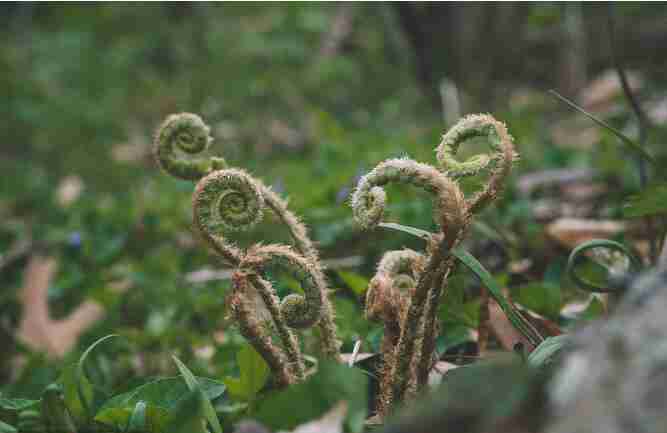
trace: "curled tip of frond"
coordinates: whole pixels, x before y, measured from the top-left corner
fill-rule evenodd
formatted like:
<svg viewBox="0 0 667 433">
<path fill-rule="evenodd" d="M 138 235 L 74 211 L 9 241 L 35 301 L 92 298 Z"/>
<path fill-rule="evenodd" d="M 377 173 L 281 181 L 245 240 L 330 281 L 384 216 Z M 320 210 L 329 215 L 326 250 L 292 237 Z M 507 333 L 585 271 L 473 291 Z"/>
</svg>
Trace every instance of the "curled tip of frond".
<svg viewBox="0 0 667 433">
<path fill-rule="evenodd" d="M 416 285 L 416 280 L 424 265 L 424 258 L 421 254 L 409 249 L 386 252 L 378 266 L 378 270 L 370 282 L 366 295 L 366 316 L 371 320 L 398 321 L 399 310 L 404 307 L 410 292 Z"/>
<path fill-rule="evenodd" d="M 154 153 L 159 166 L 166 172 L 176 177 L 188 180 L 196 180 L 215 170 L 222 169 L 227 166 L 223 158 L 210 158 L 196 157 L 208 149 L 211 142 L 210 129 L 200 117 L 191 113 L 180 113 L 168 116 L 158 129 L 154 138 Z"/>
<path fill-rule="evenodd" d="M 264 199 L 256 182 L 251 176 L 244 171 L 236 169 L 227 169 L 213 172 L 199 181 L 195 190 L 193 197 L 194 219 L 197 226 L 201 232 L 209 236 L 220 236 L 226 230 L 234 231 L 248 229 L 261 220 L 264 207 Z"/>
<path fill-rule="evenodd" d="M 288 327 L 301 329 L 313 326 L 320 320 L 322 313 L 323 297 L 325 295 L 318 285 L 318 275 L 311 262 L 285 245 L 259 245 L 249 249 L 247 254 L 240 267 L 252 269 L 259 273 L 264 273 L 269 267 L 276 266 L 286 269 L 301 285 L 305 296 L 294 294 L 289 295 L 280 302 L 280 313 Z"/>
<path fill-rule="evenodd" d="M 473 114 L 464 117 L 445 133 L 436 150 L 438 162 L 450 177 L 472 176 L 489 167 L 492 163 L 499 164 L 513 163 L 514 157 L 513 140 L 508 132 L 505 124 L 497 120 L 493 116 L 486 114 Z M 476 155 L 463 162 L 459 162 L 455 157 L 459 147 L 463 142 L 474 137 L 486 137 L 493 153 Z"/>
<path fill-rule="evenodd" d="M 368 229 L 377 226 L 383 217 L 386 201 L 386 194 L 382 187 L 391 182 L 397 182 L 417 186 L 435 195 L 436 221 L 446 232 L 456 233 L 464 226 L 466 219 L 466 208 L 464 196 L 457 184 L 449 178 L 430 165 L 419 163 L 409 158 L 387 160 L 379 164 L 370 172 L 361 178 L 351 198 L 351 203 L 355 219 L 363 228 Z"/>
</svg>

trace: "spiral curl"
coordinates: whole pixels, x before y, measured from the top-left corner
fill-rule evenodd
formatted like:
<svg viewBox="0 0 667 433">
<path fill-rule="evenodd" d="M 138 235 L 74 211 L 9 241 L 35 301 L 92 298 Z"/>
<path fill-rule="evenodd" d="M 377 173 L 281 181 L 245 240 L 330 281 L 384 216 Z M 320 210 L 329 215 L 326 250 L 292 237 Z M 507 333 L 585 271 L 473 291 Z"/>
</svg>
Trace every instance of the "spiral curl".
<svg viewBox="0 0 667 433">
<path fill-rule="evenodd" d="M 439 233 L 432 234 L 425 255 L 417 259 L 416 253 L 396 252 L 386 253 L 378 267 L 378 271 L 369 286 L 366 301 L 366 315 L 370 320 L 384 320 L 386 338 L 383 342 L 383 365 L 378 409 L 380 417 L 384 415 L 394 401 L 401 401 L 426 385 L 435 350 L 435 343 L 439 328 L 437 316 L 438 305 L 454 260 L 451 252 L 461 240 L 471 222 L 473 215 L 481 210 L 498 196 L 517 156 L 514 150 L 513 141 L 504 124 L 487 115 L 471 115 L 462 119 L 446 133 L 436 151 L 440 169 L 408 159 L 393 159 L 382 162 L 360 180 L 351 201 L 356 222 L 364 229 L 375 228 L 384 217 L 387 196 L 382 187 L 391 181 L 418 186 L 435 195 L 434 218 L 440 229 Z M 463 162 L 457 161 L 454 156 L 463 142 L 474 137 L 486 137 L 493 153 L 477 155 Z M 461 177 L 478 175 L 483 169 L 491 172 L 487 184 L 470 199 L 466 199 L 456 180 Z M 409 289 L 407 294 L 400 292 L 396 286 L 401 283 Z"/>
<path fill-rule="evenodd" d="M 423 266 L 424 258 L 421 254 L 409 249 L 386 252 L 378 265 L 377 271 L 370 283 L 366 295 L 366 316 L 372 320 L 381 320 L 387 323 L 393 323 L 399 321 L 400 311 L 405 309 L 409 292 L 414 289 L 419 274 Z"/>
<path fill-rule="evenodd" d="M 303 257 L 295 252 L 289 247 L 282 245 L 258 245 L 251 248 L 240 265 L 240 269 L 251 269 L 262 275 L 267 268 L 276 266 L 287 269 L 300 284 L 306 296 L 291 293 L 280 302 L 280 314 L 282 318 L 289 327 L 301 329 L 313 326 L 319 321 L 322 308 L 323 293 L 319 288 L 310 263 Z"/>
<path fill-rule="evenodd" d="M 447 233 L 456 234 L 466 225 L 467 216 L 464 196 L 457 184 L 430 165 L 419 163 L 410 159 L 390 159 L 379 164 L 370 172 L 361 178 L 352 196 L 351 201 L 355 219 L 363 228 L 368 229 L 376 227 L 381 221 L 385 211 L 386 201 L 386 194 L 381 187 L 391 182 L 396 182 L 414 185 L 434 194 L 436 223 Z"/>
<path fill-rule="evenodd" d="M 212 140 L 210 136 L 210 129 L 199 116 L 189 113 L 180 113 L 169 116 L 158 129 L 154 138 L 154 149 L 155 157 L 160 167 L 169 174 L 178 178 L 189 180 L 197 180 L 215 170 L 224 169 L 227 165 L 224 159 L 218 157 L 208 158 L 201 158 L 194 156 L 203 153 L 208 149 Z"/>
<path fill-rule="evenodd" d="M 264 207 L 264 200 L 259 187 L 254 179 L 244 171 L 236 169 L 227 169 L 213 172 L 200 180 L 197 185 L 193 197 L 193 208 L 195 224 L 202 236 L 212 247 L 218 253 L 232 265 L 236 265 L 241 261 L 242 253 L 238 248 L 225 240 L 224 235 L 225 230 L 236 231 L 250 228 L 262 219 Z"/>
<path fill-rule="evenodd" d="M 211 248 L 236 269 L 232 277 L 233 291 L 229 299 L 232 313 L 239 324 L 241 332 L 266 360 L 276 376 L 279 386 L 297 382 L 305 377 L 305 367 L 297 338 L 292 329 L 303 329 L 320 323 L 323 354 L 337 359 L 339 346 L 326 281 L 316 249 L 308 236 L 306 227 L 287 207 L 287 203 L 268 187 L 241 169 L 228 168 L 223 158 L 203 157 L 211 142 L 210 129 L 199 116 L 187 112 L 167 117 L 155 135 L 154 153 L 159 166 L 167 173 L 183 179 L 198 180 L 193 197 L 193 218 L 199 233 Z M 244 251 L 225 239 L 225 232 L 250 229 L 262 219 L 265 208 L 270 209 L 289 230 L 296 250 L 284 245 L 254 245 Z M 301 283 L 305 296 L 292 294 L 280 301 L 272 285 L 264 276 L 267 268 L 280 265 L 290 271 Z M 263 316 L 256 311 L 255 301 L 259 301 L 271 317 Z M 271 334 L 275 329 L 282 342 L 282 346 L 274 344 Z"/>
<path fill-rule="evenodd" d="M 475 194 L 475 196 L 467 203 L 471 213 L 477 213 L 496 198 L 501 191 L 506 178 L 509 174 L 514 163 L 519 157 L 514 148 L 513 139 L 507 130 L 506 125 L 487 114 L 473 114 L 463 118 L 444 134 L 441 142 L 436 149 L 437 159 L 442 169 L 448 177 L 457 178 L 477 175 L 483 170 L 487 169 L 491 170 L 491 176 L 484 188 Z M 485 137 L 493 153 L 476 155 L 463 162 L 459 162 L 455 157 L 461 144 L 474 137 Z"/>
<path fill-rule="evenodd" d="M 370 320 L 384 322 L 384 333 L 381 346 L 382 360 L 380 387 L 377 403 L 377 411 L 380 416 L 385 416 L 390 407 L 391 402 L 392 382 L 391 370 L 395 363 L 396 349 L 401 333 L 401 325 L 404 321 L 410 294 L 416 286 L 416 280 L 423 267 L 424 261 L 424 255 L 409 249 L 386 252 L 380 262 L 375 276 L 371 280 L 366 295 L 366 317 Z"/>
</svg>

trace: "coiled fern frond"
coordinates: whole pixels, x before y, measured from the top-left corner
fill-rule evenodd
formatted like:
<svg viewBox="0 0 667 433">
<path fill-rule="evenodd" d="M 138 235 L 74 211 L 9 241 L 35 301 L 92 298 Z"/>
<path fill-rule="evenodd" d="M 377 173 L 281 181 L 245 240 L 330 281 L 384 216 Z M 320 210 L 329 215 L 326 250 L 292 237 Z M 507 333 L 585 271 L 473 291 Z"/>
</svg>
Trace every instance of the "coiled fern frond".
<svg viewBox="0 0 667 433">
<path fill-rule="evenodd" d="M 440 231 L 431 235 L 426 252 L 421 254 L 408 250 L 387 252 L 378 266 L 377 273 L 370 283 L 366 300 L 366 314 L 369 319 L 384 321 L 385 330 L 378 410 L 380 416 L 386 415 L 394 403 L 404 400 L 426 385 L 433 360 L 438 329 L 437 313 L 439 302 L 454 260 L 451 251 L 460 243 L 471 223 L 473 216 L 497 198 L 514 163 L 518 158 L 512 139 L 504 125 L 488 114 L 466 116 L 445 133 L 436 150 L 438 167 L 408 159 L 391 159 L 380 163 L 360 180 L 352 196 L 351 204 L 356 222 L 364 229 L 371 229 L 378 226 L 384 218 L 387 199 L 383 186 L 391 182 L 416 186 L 432 194 L 434 205 L 434 220 Z M 463 162 L 456 160 L 455 155 L 463 142 L 475 137 L 485 138 L 491 150 L 490 154 L 476 155 Z M 477 175 L 486 170 L 490 175 L 484 187 L 470 198 L 466 198 L 457 182 L 461 177 Z"/>
<path fill-rule="evenodd" d="M 189 113 L 181 113 L 167 117 L 155 135 L 155 154 L 157 162 L 165 172 L 179 178 L 198 181 L 193 196 L 193 220 L 202 238 L 215 253 L 236 269 L 232 278 L 233 290 L 230 299 L 231 310 L 244 336 L 266 360 L 273 371 L 279 384 L 286 385 L 304 379 L 304 361 L 294 330 L 318 325 L 321 329 L 321 346 L 324 355 L 337 358 L 339 345 L 333 320 L 333 311 L 328 295 L 328 289 L 321 264 L 305 226 L 287 207 L 286 202 L 267 186 L 243 170 L 228 167 L 223 158 L 204 156 L 211 142 L 210 129 L 199 116 Z M 294 245 L 254 245 L 246 249 L 240 248 L 226 238 L 225 233 L 250 229 L 261 220 L 266 209 L 272 211 L 290 232 Z M 299 280 L 305 295 L 291 294 L 280 301 L 273 286 L 265 275 L 268 269 L 277 266 L 284 268 Z M 253 307 L 253 296 L 259 296 L 271 317 L 270 324 L 263 321 Z M 283 344 L 278 347 L 270 336 L 275 331 Z"/>
</svg>

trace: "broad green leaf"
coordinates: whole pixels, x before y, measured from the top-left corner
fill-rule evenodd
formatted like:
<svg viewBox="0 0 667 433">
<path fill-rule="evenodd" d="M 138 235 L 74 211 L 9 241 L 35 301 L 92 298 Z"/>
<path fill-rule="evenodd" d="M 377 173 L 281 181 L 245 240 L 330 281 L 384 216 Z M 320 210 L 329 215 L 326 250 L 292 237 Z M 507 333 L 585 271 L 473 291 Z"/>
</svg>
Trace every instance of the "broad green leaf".
<svg viewBox="0 0 667 433">
<path fill-rule="evenodd" d="M 234 378 L 228 377 L 223 380 L 230 395 L 235 398 L 244 401 L 252 401 L 265 385 L 269 375 L 269 367 L 264 360 L 254 349 L 250 344 L 245 344 L 237 354 L 237 360 L 240 371 L 240 378 Z"/>
<path fill-rule="evenodd" d="M 95 421 L 118 429 L 119 430 L 124 430 L 129 427 L 134 410 L 134 408 L 128 407 L 117 407 L 102 410 L 95 416 Z M 145 427 L 143 431 L 153 433 L 160 433 L 164 432 L 169 421 L 170 413 L 168 410 L 147 403 L 144 410 L 145 416 Z M 180 401 L 185 398 L 189 391 L 185 390 Z"/>
<path fill-rule="evenodd" d="M 139 401 L 144 401 L 150 405 L 169 410 L 176 406 L 189 389 L 182 377 L 175 377 L 161 378 L 142 385 L 128 392 L 114 396 L 105 403 L 101 410 L 116 408 L 133 408 Z M 197 377 L 197 380 L 206 397 L 213 400 L 221 396 L 225 390 L 225 384 L 208 378 Z"/>
<path fill-rule="evenodd" d="M 204 393 L 197 379 L 187 367 L 176 357 L 172 355 L 172 358 L 176 364 L 190 390 L 190 391 L 199 393 L 199 400 L 203 413 L 213 429 L 214 433 L 222 433 L 222 428 L 210 400 L 208 398 Z"/>
<path fill-rule="evenodd" d="M 203 412 L 203 407 L 202 400 L 203 394 L 198 390 L 188 391 L 171 412 L 166 423 L 165 433 L 208 433 L 205 424 L 205 416 Z"/>
<path fill-rule="evenodd" d="M 291 386 L 284 390 L 272 393 L 258 403 L 258 408 L 254 417 L 273 430 L 290 430 L 304 423 L 320 417 L 343 399 L 349 405 L 345 423 L 348 431 L 359 432 L 363 431 L 364 422 L 367 412 L 367 397 L 368 377 L 363 371 L 331 361 L 321 360 L 318 371 L 304 382 Z"/>
<path fill-rule="evenodd" d="M 564 346 L 568 341 L 569 336 L 565 335 L 560 335 L 553 337 L 549 337 L 543 341 L 540 345 L 531 352 L 527 359 L 528 366 L 539 368 L 545 367 L 554 362 Z"/>
<path fill-rule="evenodd" d="M 647 186 L 644 190 L 637 194 L 629 197 L 623 208 L 623 217 L 630 218 L 666 214 L 667 212 L 667 184 L 656 184 L 658 185 Z"/>
<path fill-rule="evenodd" d="M 38 404 L 39 400 L 22 399 L 22 398 L 15 399 L 0 397 L 0 408 L 9 411 L 21 411 L 32 407 Z"/>
</svg>

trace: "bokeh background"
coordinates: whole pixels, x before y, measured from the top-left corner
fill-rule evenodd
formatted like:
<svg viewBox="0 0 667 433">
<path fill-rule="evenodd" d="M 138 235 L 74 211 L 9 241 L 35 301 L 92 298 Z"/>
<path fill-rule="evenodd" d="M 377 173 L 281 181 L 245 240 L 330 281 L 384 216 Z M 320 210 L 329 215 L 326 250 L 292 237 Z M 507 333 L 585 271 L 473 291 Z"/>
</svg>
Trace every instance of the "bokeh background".
<svg viewBox="0 0 667 433">
<path fill-rule="evenodd" d="M 58 365 L 103 334 L 118 333 L 126 338 L 100 350 L 94 370 L 97 382 L 117 386 L 174 370 L 167 355 L 175 352 L 201 375 L 219 376 L 235 370 L 234 356 L 243 339 L 226 319 L 225 294 L 230 273 L 197 240 L 191 227 L 191 183 L 172 179 L 157 169 L 151 154 L 152 133 L 167 114 L 186 111 L 200 114 L 212 127 L 214 153 L 262 178 L 284 197 L 309 226 L 328 268 L 345 352 L 360 338 L 363 352 L 376 351 L 381 329 L 363 318 L 363 292 L 381 253 L 391 248 L 424 246 L 408 235 L 389 231 L 360 232 L 354 225 L 348 199 L 359 177 L 385 158 L 407 156 L 431 164 L 440 135 L 463 114 L 487 111 L 507 123 L 522 156 L 503 199 L 480 217 L 465 244 L 520 304 L 566 330 L 573 316 L 581 321 L 599 314 L 603 305 L 571 285 L 562 273 L 568 252 L 579 242 L 596 236 L 623 240 L 649 256 L 648 238 L 655 236 L 642 221 L 624 218 L 623 203 L 640 188 L 637 161 L 614 136 L 546 93 L 552 87 L 632 137 L 638 137 L 638 123 L 623 95 L 614 66 L 613 53 L 628 73 L 629 82 L 649 120 L 648 150 L 661 162 L 666 162 L 667 67 L 667 7 L 663 4 L 626 3 L 613 8 L 615 50 L 610 49 L 609 5 L 571 3 L 433 4 L 161 4 L 47 5 L 25 3 L 0 6 L 0 113 L 0 390 L 25 396 L 36 395 L 57 375 Z M 443 331 L 438 348 L 443 354 L 473 340 L 479 324 L 479 285 L 470 275 L 456 274 L 453 307 L 442 310 Z M 390 220 L 426 229 L 433 228 L 428 197 L 412 189 L 390 188 Z M 286 232 L 269 218 L 256 231 L 236 236 L 239 244 L 288 240 Z M 482 143 L 473 143 L 462 153 L 471 155 L 484 150 Z M 283 292 L 294 286 L 290 280 L 281 280 Z"/>
</svg>

